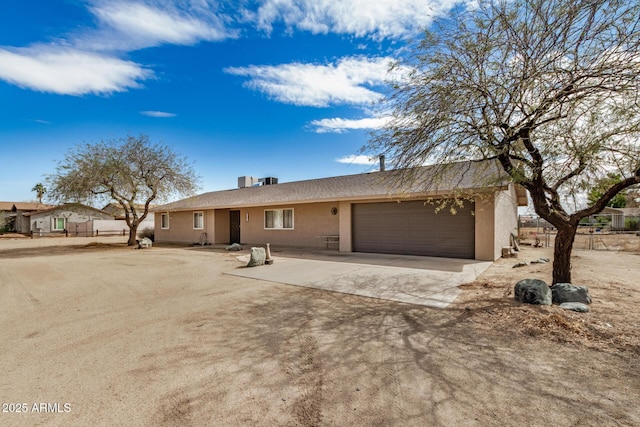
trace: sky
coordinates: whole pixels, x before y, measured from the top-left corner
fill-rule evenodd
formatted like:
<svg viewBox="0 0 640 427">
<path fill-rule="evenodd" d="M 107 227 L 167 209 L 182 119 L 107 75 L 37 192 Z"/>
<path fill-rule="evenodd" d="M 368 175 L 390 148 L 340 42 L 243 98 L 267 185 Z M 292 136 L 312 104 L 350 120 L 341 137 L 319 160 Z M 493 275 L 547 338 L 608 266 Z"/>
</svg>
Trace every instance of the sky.
<svg viewBox="0 0 640 427">
<path fill-rule="evenodd" d="M 456 0 L 114 0 L 23 0 L 2 3 L 0 18 L 0 201 L 32 201 L 37 197 L 32 187 L 53 172 L 67 151 L 77 145 L 146 134 L 154 142 L 163 142 L 192 162 L 201 179 L 201 192 L 236 188 L 238 176 L 275 177 L 284 182 L 377 171 L 377 163 L 359 153 L 373 132 L 386 122 L 377 106 L 388 89 L 389 65 L 406 54 L 409 41 L 416 40 L 435 17 L 445 15 L 462 3 Z"/>
</svg>

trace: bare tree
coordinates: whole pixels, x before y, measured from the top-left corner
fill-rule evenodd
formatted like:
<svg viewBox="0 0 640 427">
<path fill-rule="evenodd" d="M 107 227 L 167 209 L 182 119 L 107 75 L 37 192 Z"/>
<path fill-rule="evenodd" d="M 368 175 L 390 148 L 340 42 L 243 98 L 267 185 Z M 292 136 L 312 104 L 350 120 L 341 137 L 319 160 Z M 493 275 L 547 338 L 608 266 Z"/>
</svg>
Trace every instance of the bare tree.
<svg viewBox="0 0 640 427">
<path fill-rule="evenodd" d="M 198 177 L 190 164 L 185 158 L 178 155 L 163 143 L 151 143 L 148 136 L 141 135 L 137 137 L 131 136 L 121 139 L 78 146 L 68 152 L 64 160 L 60 162 L 55 173 L 47 177 L 52 198 L 62 201 L 81 201 L 86 202 L 115 200 L 124 210 L 126 221 L 130 229 L 128 245 L 135 245 L 138 225 L 147 217 L 151 203 L 155 200 L 165 200 L 175 195 L 191 195 L 197 188 Z"/>
<path fill-rule="evenodd" d="M 396 167 L 407 167 L 428 163 L 446 163 L 461 160 L 495 159 L 514 181 L 529 190 L 536 213 L 557 228 L 553 269 L 553 283 L 571 281 L 571 254 L 579 219 L 601 211 L 618 192 L 640 182 L 640 108 L 639 1 L 633 0 L 480 0 L 477 4 L 448 18 L 436 21 L 414 48 L 413 55 L 396 65 L 397 70 L 406 70 L 396 82 L 384 106 L 392 115 L 390 125 L 373 136 L 368 149 L 393 159 Z M 613 173 L 622 178 L 605 189 L 596 201 L 572 209 L 567 208 L 567 197 L 585 193 L 593 183 Z"/>
</svg>

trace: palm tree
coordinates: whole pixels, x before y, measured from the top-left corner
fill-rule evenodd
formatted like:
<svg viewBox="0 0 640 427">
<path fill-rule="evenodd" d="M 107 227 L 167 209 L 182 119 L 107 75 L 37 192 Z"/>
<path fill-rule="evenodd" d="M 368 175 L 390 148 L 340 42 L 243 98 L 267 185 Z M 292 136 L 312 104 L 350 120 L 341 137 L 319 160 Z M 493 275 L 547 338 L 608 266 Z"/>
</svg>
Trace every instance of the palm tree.
<svg viewBox="0 0 640 427">
<path fill-rule="evenodd" d="M 37 192 L 37 196 L 39 203 L 42 203 L 42 198 L 44 194 L 45 192 L 46 194 L 46 189 L 42 183 L 37 183 L 32 189 L 31 191 L 33 191 Z"/>
</svg>

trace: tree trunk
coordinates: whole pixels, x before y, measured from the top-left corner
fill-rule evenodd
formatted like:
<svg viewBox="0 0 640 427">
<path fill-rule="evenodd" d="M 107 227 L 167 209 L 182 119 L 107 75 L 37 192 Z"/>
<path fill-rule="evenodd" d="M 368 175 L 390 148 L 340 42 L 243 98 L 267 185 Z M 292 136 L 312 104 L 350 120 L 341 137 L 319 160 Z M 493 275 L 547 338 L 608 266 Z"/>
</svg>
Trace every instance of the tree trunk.
<svg viewBox="0 0 640 427">
<path fill-rule="evenodd" d="M 577 225 L 565 224 L 563 226 L 557 227 L 558 231 L 555 239 L 554 250 L 553 272 L 552 275 L 552 284 L 561 283 L 571 283 L 571 254 L 577 229 Z"/>
<path fill-rule="evenodd" d="M 132 246 L 137 245 L 137 240 L 136 242 L 138 224 L 132 224 L 130 227 L 129 237 L 128 242 L 127 241 L 128 246 Z"/>
</svg>

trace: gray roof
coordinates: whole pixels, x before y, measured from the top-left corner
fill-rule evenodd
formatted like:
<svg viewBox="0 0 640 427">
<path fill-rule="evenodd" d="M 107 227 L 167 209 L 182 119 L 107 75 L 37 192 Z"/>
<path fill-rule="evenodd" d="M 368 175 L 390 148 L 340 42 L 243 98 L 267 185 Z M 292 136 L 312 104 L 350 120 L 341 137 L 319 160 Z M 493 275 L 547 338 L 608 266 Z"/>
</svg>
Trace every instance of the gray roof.
<svg viewBox="0 0 640 427">
<path fill-rule="evenodd" d="M 85 210 L 91 210 L 114 218 L 114 215 L 108 212 L 89 206 L 79 203 L 74 202 L 70 202 L 59 205 L 51 205 L 49 208 L 37 211 L 34 211 L 23 214 L 25 216 L 38 216 L 44 214 L 48 214 L 60 210 L 72 211 Z"/>
<path fill-rule="evenodd" d="M 403 170 L 394 170 L 316 179 L 204 193 L 154 208 L 153 211 L 171 211 L 275 205 L 294 204 L 327 201 L 358 200 L 443 195 L 458 191 L 466 192 L 490 188 L 504 188 L 509 182 L 508 178 L 496 162 L 462 162 L 448 165 L 435 165 Z"/>
</svg>

